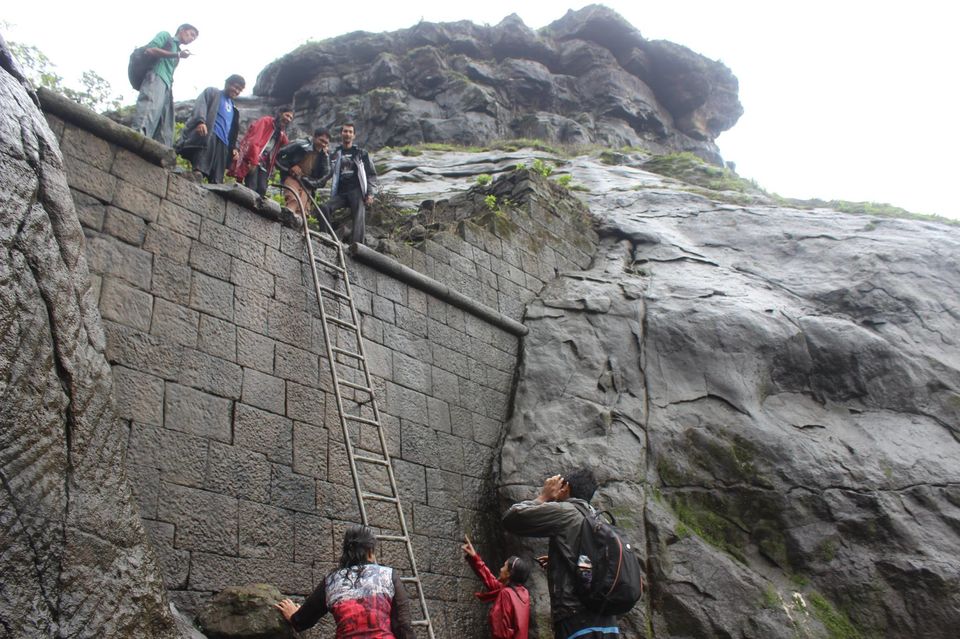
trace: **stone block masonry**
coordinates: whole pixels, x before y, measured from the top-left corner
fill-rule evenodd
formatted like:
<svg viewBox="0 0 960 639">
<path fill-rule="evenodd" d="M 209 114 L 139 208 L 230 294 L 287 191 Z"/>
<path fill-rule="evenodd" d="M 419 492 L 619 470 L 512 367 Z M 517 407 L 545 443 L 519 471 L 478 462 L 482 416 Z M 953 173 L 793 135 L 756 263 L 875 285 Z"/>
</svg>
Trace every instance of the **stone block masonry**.
<svg viewBox="0 0 960 639">
<path fill-rule="evenodd" d="M 61 141 L 70 184 L 86 237 L 86 248 L 106 334 L 118 412 L 128 425 L 127 467 L 173 600 L 190 612 L 224 586 L 268 580 L 289 594 L 306 595 L 335 562 L 345 526 L 359 519 L 333 399 L 318 312 L 301 231 L 274 221 L 218 192 L 212 192 L 48 112 L 48 120 Z M 348 267 L 363 326 L 366 350 L 410 527 L 439 637 L 453 637 L 452 628 L 469 628 L 465 637 L 485 637 L 484 607 L 472 599 L 476 581 L 459 557 L 461 531 L 496 531 L 490 490 L 495 453 L 508 406 L 518 353 L 519 310 L 548 276 L 567 263 L 555 253 L 468 226 L 430 241 L 421 252 L 396 255 L 430 285 L 352 260 Z M 493 308 L 479 317 L 470 310 L 479 303 Z M 590 259 L 571 249 L 567 255 Z"/>
</svg>

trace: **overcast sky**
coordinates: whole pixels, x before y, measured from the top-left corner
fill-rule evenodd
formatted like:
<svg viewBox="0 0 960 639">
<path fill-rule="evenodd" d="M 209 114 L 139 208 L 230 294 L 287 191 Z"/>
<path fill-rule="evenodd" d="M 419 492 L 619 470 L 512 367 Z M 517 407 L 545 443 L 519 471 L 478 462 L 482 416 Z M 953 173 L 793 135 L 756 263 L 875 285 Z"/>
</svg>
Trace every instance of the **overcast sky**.
<svg viewBox="0 0 960 639">
<path fill-rule="evenodd" d="M 738 173 L 785 197 L 883 201 L 914 211 L 960 218 L 960 199 L 951 185 L 958 182 L 958 61 L 955 18 L 947 16 L 949 3 L 938 0 L 808 0 L 788 3 L 769 0 L 609 0 L 603 3 L 619 12 L 648 39 L 668 39 L 728 65 L 739 80 L 744 114 L 735 127 L 717 139 L 724 158 L 737 164 Z M 590 2 L 509 2 L 498 0 L 462 4 L 448 0 L 273 3 L 237 1 L 225 5 L 197 4 L 206 14 L 187 9 L 182 1 L 157 4 L 90 0 L 7 3 L 0 18 L 9 23 L 5 38 L 38 47 L 58 65 L 57 71 L 74 85 L 84 69 L 94 69 L 130 102 L 135 97 L 125 78 L 129 51 L 147 42 L 159 30 L 173 31 L 180 22 L 191 22 L 200 29 L 200 38 L 189 48 L 196 55 L 182 62 L 175 76 L 175 100 L 193 99 L 205 86 L 219 85 L 230 72 L 245 75 L 250 91 L 262 67 L 309 39 L 320 40 L 356 30 L 378 32 L 410 27 L 422 20 L 440 22 L 468 19 L 480 24 L 494 24 L 515 11 L 529 27 L 539 28 Z M 169 17 L 160 18 L 163 6 L 170 6 Z"/>
</svg>

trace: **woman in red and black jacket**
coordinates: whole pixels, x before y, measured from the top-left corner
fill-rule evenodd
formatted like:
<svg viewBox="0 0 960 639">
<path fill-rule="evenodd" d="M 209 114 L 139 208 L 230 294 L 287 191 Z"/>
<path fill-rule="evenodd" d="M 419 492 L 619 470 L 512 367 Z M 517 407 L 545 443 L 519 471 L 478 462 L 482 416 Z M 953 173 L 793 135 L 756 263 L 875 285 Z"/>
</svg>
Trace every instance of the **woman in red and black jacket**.
<svg viewBox="0 0 960 639">
<path fill-rule="evenodd" d="M 480 601 L 493 602 L 489 615 L 493 639 L 528 639 L 530 604 L 529 594 L 524 585 L 530 574 L 530 561 L 517 556 L 510 556 L 500 569 L 499 576 L 495 577 L 476 552 L 468 536 L 464 535 L 465 542 L 462 546 L 466 558 L 474 571 L 482 580 L 487 590 L 475 594 Z"/>
<path fill-rule="evenodd" d="M 300 631 L 313 627 L 326 612 L 331 612 L 336 622 L 336 639 L 416 639 L 411 620 L 411 614 L 406 591 L 397 572 L 391 568 L 377 564 L 375 554 L 376 538 L 372 528 L 353 524 L 345 533 L 339 568 L 328 574 L 300 607 L 288 598 L 274 605 L 295 630 Z"/>
</svg>

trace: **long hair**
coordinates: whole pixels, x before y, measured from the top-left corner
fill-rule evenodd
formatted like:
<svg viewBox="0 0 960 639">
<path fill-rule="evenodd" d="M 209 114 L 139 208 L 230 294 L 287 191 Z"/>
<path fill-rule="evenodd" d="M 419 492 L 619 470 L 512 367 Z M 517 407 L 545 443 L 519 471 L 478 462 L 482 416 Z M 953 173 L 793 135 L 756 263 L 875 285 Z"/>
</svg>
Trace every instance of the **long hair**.
<svg viewBox="0 0 960 639">
<path fill-rule="evenodd" d="M 355 566 L 359 566 L 355 580 L 355 587 L 359 584 L 360 578 L 363 572 L 363 568 L 368 562 L 368 554 L 376 549 L 376 538 L 372 529 L 364 525 L 354 524 L 347 529 L 344 536 L 339 568 L 345 569 L 349 575 L 349 569 Z"/>
</svg>

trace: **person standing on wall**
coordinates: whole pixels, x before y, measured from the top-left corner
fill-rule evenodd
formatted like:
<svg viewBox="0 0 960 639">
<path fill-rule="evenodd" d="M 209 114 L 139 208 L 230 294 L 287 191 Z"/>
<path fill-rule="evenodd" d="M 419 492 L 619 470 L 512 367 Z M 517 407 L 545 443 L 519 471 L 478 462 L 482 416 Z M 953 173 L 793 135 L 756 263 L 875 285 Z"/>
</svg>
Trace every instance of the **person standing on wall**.
<svg viewBox="0 0 960 639">
<path fill-rule="evenodd" d="M 286 187 L 284 194 L 286 207 L 299 213 L 299 205 L 302 204 L 305 213 L 309 214 L 313 209 L 311 195 L 314 190 L 323 186 L 329 178 L 330 164 L 328 153 L 330 138 L 329 130 L 323 128 L 316 128 L 312 137 L 294 141 L 282 148 L 277 159 L 277 166 L 281 173 L 282 184 Z"/>
<path fill-rule="evenodd" d="M 344 123 L 341 128 L 341 145 L 334 151 L 331 162 L 332 166 L 332 178 L 331 197 L 321 209 L 328 220 L 332 220 L 332 213 L 339 209 L 349 207 L 353 216 L 352 230 L 349 240 L 362 245 L 365 239 L 365 207 L 373 203 L 373 193 L 377 177 L 376 172 L 367 152 L 353 144 L 355 137 L 355 127 L 353 123 Z"/>
<path fill-rule="evenodd" d="M 174 36 L 165 31 L 158 33 L 146 46 L 143 53 L 147 56 L 156 60 L 141 82 L 135 112 L 131 126 L 134 130 L 167 146 L 172 146 L 174 134 L 174 118 L 172 86 L 174 72 L 180 60 L 191 56 L 190 52 L 180 46 L 191 44 L 198 36 L 198 29 L 190 24 L 185 23 L 178 27 Z"/>
<path fill-rule="evenodd" d="M 284 106 L 279 108 L 275 116 L 263 116 L 252 123 L 239 143 L 237 156 L 231 165 L 228 174 L 234 177 L 261 196 L 266 194 L 267 184 L 273 172 L 280 150 L 289 142 L 285 131 L 288 125 L 293 121 L 294 115 L 292 108 Z"/>
<path fill-rule="evenodd" d="M 222 183 L 229 159 L 236 159 L 239 155 L 235 147 L 241 118 L 233 100 L 245 89 L 245 79 L 239 75 L 232 75 L 226 79 L 223 90 L 210 86 L 202 92 L 196 101 L 192 115 L 187 121 L 176 146 L 177 153 L 190 161 L 196 175 L 206 177 L 209 183 Z"/>
</svg>

